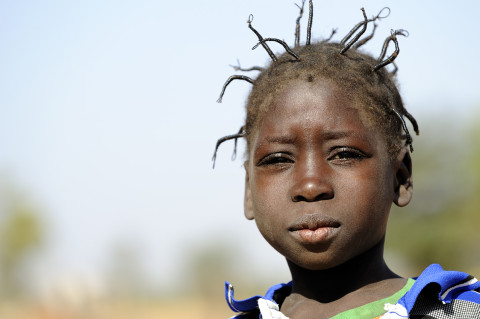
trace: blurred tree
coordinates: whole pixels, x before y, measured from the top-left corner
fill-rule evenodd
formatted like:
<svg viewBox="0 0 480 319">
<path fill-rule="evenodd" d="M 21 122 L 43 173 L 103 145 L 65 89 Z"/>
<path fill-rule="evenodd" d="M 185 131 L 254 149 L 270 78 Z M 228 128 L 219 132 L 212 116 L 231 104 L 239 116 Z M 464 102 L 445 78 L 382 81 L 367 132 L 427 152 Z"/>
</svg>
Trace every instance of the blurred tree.
<svg viewBox="0 0 480 319">
<path fill-rule="evenodd" d="M 480 257 L 478 246 L 480 239 L 480 216 L 479 212 L 480 202 L 480 130 L 473 125 L 469 125 L 466 130 L 460 130 L 456 128 L 455 134 L 432 134 L 427 136 L 439 137 L 435 142 L 431 139 L 418 144 L 417 152 L 413 154 L 414 160 L 414 178 L 415 192 L 414 201 L 406 208 L 393 208 L 387 239 L 387 248 L 401 254 L 410 263 L 412 273 L 407 275 L 417 275 L 427 266 L 432 263 L 440 263 L 444 268 L 460 270 L 474 274 L 479 271 Z"/>
<path fill-rule="evenodd" d="M 41 225 L 39 216 L 36 210 L 11 192 L 4 191 L 1 195 L 2 206 L 0 208 L 0 293 L 1 297 L 18 297 L 25 293 L 27 283 L 25 283 L 28 259 L 30 254 L 39 247 L 43 237 L 43 229 Z"/>
<path fill-rule="evenodd" d="M 235 267 L 236 256 L 231 247 L 225 240 L 220 240 L 217 238 L 210 238 L 200 242 L 196 242 L 185 248 L 186 256 L 189 256 L 186 261 L 185 279 L 184 287 L 191 293 L 215 300 L 219 296 L 221 296 L 223 289 L 223 285 L 229 271 L 234 271 Z"/>
</svg>

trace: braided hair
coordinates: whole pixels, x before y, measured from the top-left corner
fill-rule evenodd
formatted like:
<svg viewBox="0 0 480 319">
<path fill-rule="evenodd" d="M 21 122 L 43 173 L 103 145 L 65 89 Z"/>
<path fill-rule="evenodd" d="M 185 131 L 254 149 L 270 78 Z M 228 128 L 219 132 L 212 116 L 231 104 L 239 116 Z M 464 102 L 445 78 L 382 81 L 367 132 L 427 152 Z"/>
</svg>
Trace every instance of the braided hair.
<svg viewBox="0 0 480 319">
<path fill-rule="evenodd" d="M 395 76 L 398 69 L 394 62 L 400 52 L 397 36 L 409 36 L 406 30 L 392 30 L 390 35 L 385 39 L 380 56 L 376 58 L 358 49 L 373 37 L 379 20 L 388 16 L 390 12 L 390 8 L 384 8 L 375 16 L 369 19 L 362 7 L 363 20 L 356 24 L 348 34 L 339 42 L 331 42 L 332 37 L 336 32 L 335 28 L 328 39 L 311 44 L 311 32 L 313 16 L 313 1 L 309 0 L 309 15 L 306 41 L 304 45 L 300 45 L 300 21 L 303 15 L 305 0 L 299 7 L 300 13 L 296 21 L 295 48 L 290 48 L 284 41 L 274 38 L 263 38 L 252 25 L 253 15 L 248 18 L 248 27 L 257 35 L 259 42 L 252 48 L 263 47 L 272 60 L 265 68 L 256 66 L 244 69 L 239 66 L 233 67 L 237 71 L 260 71 L 256 79 L 243 75 L 234 75 L 228 78 L 223 87 L 217 102 L 221 102 L 227 86 L 234 80 L 244 80 L 254 85 L 248 97 L 246 108 L 247 114 L 245 123 L 237 133 L 220 138 L 217 142 L 213 158 L 215 165 L 216 154 L 221 143 L 231 139 L 235 140 L 234 157 L 238 138 L 245 138 L 247 142 L 247 153 L 250 149 L 253 133 L 267 111 L 277 93 L 294 81 L 313 82 L 317 80 L 327 81 L 342 89 L 355 103 L 354 104 L 359 110 L 363 121 L 378 128 L 386 138 L 389 155 L 393 158 L 405 143 L 413 152 L 412 139 L 404 118 L 410 121 L 417 135 L 419 130 L 416 120 L 405 108 L 395 82 Z M 279 43 L 285 48 L 285 52 L 277 57 L 267 44 L 273 41 Z M 391 55 L 385 58 L 388 47 L 392 41 L 396 48 Z M 373 24 L 373 31 L 368 36 L 361 38 L 369 24 Z M 393 68 L 390 72 L 386 66 L 392 64 Z"/>
</svg>

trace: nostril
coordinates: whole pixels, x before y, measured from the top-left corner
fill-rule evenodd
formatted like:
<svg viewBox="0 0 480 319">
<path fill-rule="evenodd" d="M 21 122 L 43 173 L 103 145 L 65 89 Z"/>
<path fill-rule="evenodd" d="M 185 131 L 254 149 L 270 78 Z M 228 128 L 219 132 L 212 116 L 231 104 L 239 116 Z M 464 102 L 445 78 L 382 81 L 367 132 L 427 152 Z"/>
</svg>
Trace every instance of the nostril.
<svg viewBox="0 0 480 319">
<path fill-rule="evenodd" d="M 302 202 L 300 201 L 308 202 L 312 202 L 325 200 L 332 199 L 334 196 L 333 192 L 323 192 L 325 193 L 321 193 L 314 197 L 307 197 L 300 195 L 293 196 L 292 199 L 293 202 Z"/>
<path fill-rule="evenodd" d="M 314 201 L 319 201 L 324 200 L 333 199 L 334 195 L 334 193 L 332 192 L 327 192 L 320 194 L 316 197 Z"/>
<path fill-rule="evenodd" d="M 307 201 L 308 200 L 304 197 L 300 195 L 295 195 L 297 196 L 293 196 L 292 199 L 293 202 Z"/>
</svg>

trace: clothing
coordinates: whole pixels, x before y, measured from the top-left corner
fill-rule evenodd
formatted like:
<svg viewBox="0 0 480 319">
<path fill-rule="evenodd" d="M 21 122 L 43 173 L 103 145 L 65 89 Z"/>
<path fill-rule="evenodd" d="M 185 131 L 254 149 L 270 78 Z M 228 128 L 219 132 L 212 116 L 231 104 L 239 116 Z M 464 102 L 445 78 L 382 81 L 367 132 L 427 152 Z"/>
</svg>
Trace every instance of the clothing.
<svg viewBox="0 0 480 319">
<path fill-rule="evenodd" d="M 338 314 L 331 319 L 395 319 L 406 318 L 419 319 L 423 318 L 436 319 L 446 319 L 450 318 L 465 319 L 480 318 L 480 282 L 472 276 L 462 272 L 454 271 L 445 271 L 439 264 L 433 264 L 425 269 L 419 277 L 409 279 L 405 287 L 390 297 L 377 301 Z M 225 293 L 227 302 L 231 309 L 239 314 L 231 318 L 242 319 L 289 319 L 278 310 L 291 291 L 292 283 L 280 284 L 271 287 L 264 296 L 258 295 L 244 300 L 236 301 L 233 296 L 233 286 L 225 282 Z"/>
</svg>

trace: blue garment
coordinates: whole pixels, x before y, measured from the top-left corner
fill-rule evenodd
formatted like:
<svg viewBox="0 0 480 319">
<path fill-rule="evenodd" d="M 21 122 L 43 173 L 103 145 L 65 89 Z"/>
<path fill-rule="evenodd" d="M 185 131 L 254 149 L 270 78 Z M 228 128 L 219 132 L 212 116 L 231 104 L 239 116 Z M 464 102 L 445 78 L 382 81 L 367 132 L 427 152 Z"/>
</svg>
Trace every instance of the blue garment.
<svg viewBox="0 0 480 319">
<path fill-rule="evenodd" d="M 438 319 L 451 318 L 480 318 L 480 282 L 471 275 L 456 271 L 445 271 L 439 264 L 433 264 L 426 268 L 420 276 L 414 279 L 416 280 L 410 290 L 401 297 L 395 305 L 385 304 L 386 313 L 379 318 L 385 319 L 410 318 L 434 318 Z M 227 302 L 231 309 L 239 314 L 234 317 L 238 319 L 255 318 L 272 318 L 272 316 L 260 313 L 258 305 L 259 301 L 266 301 L 275 306 L 274 311 L 282 316 L 278 309 L 291 291 L 292 282 L 285 284 L 279 284 L 271 287 L 263 297 L 259 295 L 243 300 L 235 300 L 233 294 L 233 286 L 225 282 L 225 294 Z"/>
</svg>

